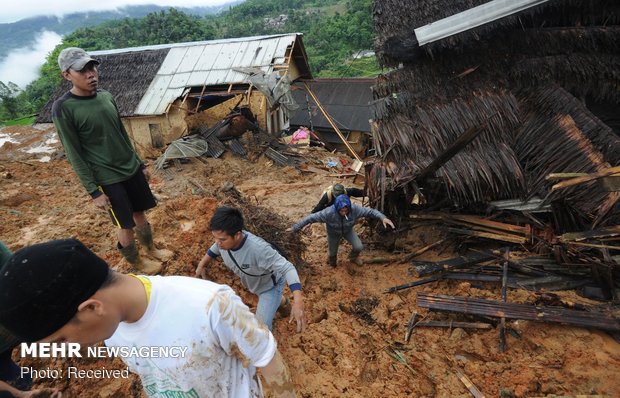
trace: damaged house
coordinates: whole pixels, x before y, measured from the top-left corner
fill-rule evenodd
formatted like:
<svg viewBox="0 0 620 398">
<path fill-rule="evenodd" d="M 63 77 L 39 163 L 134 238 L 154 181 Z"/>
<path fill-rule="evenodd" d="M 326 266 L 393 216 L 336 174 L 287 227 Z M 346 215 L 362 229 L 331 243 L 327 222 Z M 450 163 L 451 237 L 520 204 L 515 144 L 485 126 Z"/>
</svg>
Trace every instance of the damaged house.
<svg viewBox="0 0 620 398">
<path fill-rule="evenodd" d="M 375 3 L 374 15 L 377 34 L 377 53 L 382 66 L 397 68 L 380 78 L 375 88 L 375 142 L 381 158 L 370 171 L 373 199 L 392 213 L 404 214 L 403 203 L 408 204 L 417 194 L 430 201 L 445 196 L 456 208 L 465 208 L 500 200 L 518 200 L 524 202 L 538 199 L 552 207 L 559 231 L 618 224 L 620 211 L 618 189 L 595 180 L 561 189 L 551 188 L 559 181 L 546 179 L 550 173 L 566 173 L 611 175 L 610 168 L 620 165 L 620 139 L 617 128 L 620 99 L 618 66 L 620 59 L 620 3 L 607 1 L 448 1 L 436 0 L 413 2 L 396 0 Z"/>
<path fill-rule="evenodd" d="M 365 157 L 369 148 L 371 132 L 370 121 L 373 117 L 372 104 L 373 98 L 371 88 L 375 81 L 367 78 L 318 78 L 311 81 L 293 83 L 292 95 L 299 107 L 291 116 L 290 123 L 292 128 L 307 127 L 314 131 L 330 150 L 335 149 L 347 153 L 348 149 L 341 138 L 337 133 L 332 123 L 338 128 L 354 152 L 361 157 Z M 325 114 L 329 115 L 329 120 Z"/>
<path fill-rule="evenodd" d="M 592 275 L 620 300 L 618 271 L 620 224 L 620 139 L 617 120 L 620 113 L 620 3 L 602 0 L 518 0 L 510 1 L 384 0 L 374 4 L 377 55 L 381 66 L 394 69 L 379 78 L 374 90 L 373 140 L 379 156 L 366 170 L 369 196 L 375 206 L 403 222 L 413 218 L 412 209 L 451 210 L 436 217 L 450 226 L 446 230 L 463 236 L 498 240 L 555 256 L 555 262 L 569 268 L 581 264 L 592 269 Z"/>
<path fill-rule="evenodd" d="M 296 107 L 290 94 L 290 83 L 300 78 L 312 78 L 301 34 L 294 33 L 276 35 L 170 44 L 90 52 L 91 56 L 100 60 L 100 87 L 109 91 L 115 96 L 124 123 L 139 152 L 146 154 L 153 154 L 152 148 L 160 148 L 201 127 L 211 127 L 230 115 L 232 109 L 244 108 L 251 122 L 268 133 L 275 134 L 288 127 L 289 115 Z M 53 101 L 69 89 L 69 83 L 65 80 L 38 115 L 37 123 L 51 122 L 51 108 Z M 244 128 L 247 121 L 239 125 Z"/>
</svg>

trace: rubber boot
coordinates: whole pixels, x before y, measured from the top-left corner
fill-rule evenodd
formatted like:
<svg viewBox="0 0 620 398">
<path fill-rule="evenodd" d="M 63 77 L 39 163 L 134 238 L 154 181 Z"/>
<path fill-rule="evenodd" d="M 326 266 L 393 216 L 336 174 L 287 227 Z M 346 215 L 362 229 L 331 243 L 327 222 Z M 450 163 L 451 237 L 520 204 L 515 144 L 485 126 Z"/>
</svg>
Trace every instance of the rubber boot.
<svg viewBox="0 0 620 398">
<path fill-rule="evenodd" d="M 336 267 L 337 265 L 337 256 L 330 256 L 328 260 L 328 264 L 332 267 Z"/>
<path fill-rule="evenodd" d="M 117 244 L 117 247 L 122 256 L 138 271 L 147 274 L 156 274 L 160 272 L 162 268 L 162 263 L 147 258 L 143 258 L 139 255 L 138 248 L 134 242 L 129 245 L 123 248 L 120 244 Z"/>
<path fill-rule="evenodd" d="M 352 251 L 349 256 L 349 260 L 353 263 L 359 266 L 363 265 L 363 262 L 359 257 L 360 252 L 358 252 Z"/>
<path fill-rule="evenodd" d="M 153 239 L 152 229 L 150 224 L 146 224 L 145 226 L 140 228 L 136 227 L 135 229 L 138 240 L 140 243 L 146 250 L 149 255 L 161 261 L 168 261 L 173 255 L 172 251 L 165 249 L 158 249 L 155 245 Z"/>
</svg>

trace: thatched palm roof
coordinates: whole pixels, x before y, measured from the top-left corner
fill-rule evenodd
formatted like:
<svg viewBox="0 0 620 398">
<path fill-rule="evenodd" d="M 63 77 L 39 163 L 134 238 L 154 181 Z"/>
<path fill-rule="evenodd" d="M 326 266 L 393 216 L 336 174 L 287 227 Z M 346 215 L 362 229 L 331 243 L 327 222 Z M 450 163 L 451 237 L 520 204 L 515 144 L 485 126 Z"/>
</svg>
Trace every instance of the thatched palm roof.
<svg viewBox="0 0 620 398">
<path fill-rule="evenodd" d="M 518 13 L 424 46 L 421 50 L 429 55 L 447 49 L 462 52 L 462 47 L 477 42 L 483 42 L 502 32 L 513 30 L 579 26 L 612 26 L 620 24 L 620 4 L 613 0 L 551 0 L 543 4 Z M 374 15 L 375 29 L 377 33 L 376 52 L 381 63 L 387 66 L 397 66 L 400 61 L 412 61 L 416 53 L 415 29 L 489 2 L 489 0 L 422 0 L 418 1 L 400 0 L 381 0 L 374 3 Z"/>
<path fill-rule="evenodd" d="M 147 90 L 163 61 L 168 53 L 169 49 L 160 49 L 123 53 L 101 55 L 94 57 L 100 61 L 98 68 L 100 76 L 100 88 L 107 90 L 114 95 L 122 117 L 132 116 L 134 111 Z M 38 123 L 51 123 L 51 108 L 54 100 L 59 97 L 71 88 L 70 82 L 64 80 L 62 84 L 50 98 L 48 102 L 41 110 L 37 118 Z"/>
<path fill-rule="evenodd" d="M 375 4 L 375 21 L 378 34 L 376 50 L 384 67 L 401 63 L 402 67 L 379 78 L 375 90 L 376 143 L 381 157 L 370 174 L 370 192 L 378 193 L 378 185 L 401 193 L 390 198 L 410 199 L 419 183 L 429 185 L 431 181 L 416 181 L 416 176 L 452 144 L 458 136 L 473 128 L 482 127 L 482 133 L 434 173 L 432 180 L 441 182 L 449 198 L 458 206 L 506 198 L 528 198 L 536 194 L 552 202 L 561 202 L 594 223 L 620 216 L 620 205 L 609 211 L 614 197 L 595 184 L 549 193 L 552 184 L 543 178 L 550 172 L 592 172 L 620 164 L 620 138 L 585 106 L 584 99 L 606 104 L 620 111 L 620 3 L 601 0 L 579 1 L 551 1 L 527 11 L 415 49 L 413 29 L 477 5 L 484 1 L 417 1 L 384 0 Z M 371 196 L 376 203 L 384 201 L 387 211 L 397 211 L 399 205 Z"/>
</svg>

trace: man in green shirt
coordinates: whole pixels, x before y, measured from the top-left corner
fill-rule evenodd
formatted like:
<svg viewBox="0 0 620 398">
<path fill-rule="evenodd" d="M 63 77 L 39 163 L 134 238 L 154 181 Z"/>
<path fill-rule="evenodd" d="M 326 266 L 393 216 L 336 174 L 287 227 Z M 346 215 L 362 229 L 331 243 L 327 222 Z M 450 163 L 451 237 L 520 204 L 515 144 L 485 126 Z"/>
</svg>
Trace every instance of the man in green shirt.
<svg viewBox="0 0 620 398">
<path fill-rule="evenodd" d="M 141 244 L 155 257 L 161 260 L 169 258 L 171 253 L 167 250 L 159 250 L 154 246 L 151 228 L 144 211 L 154 207 L 156 203 L 148 184 L 149 172 L 131 144 L 128 134 L 123 125 L 115 100 L 109 92 L 98 89 L 99 75 L 97 67 L 99 63 L 80 48 L 71 47 L 63 50 L 58 57 L 58 63 L 63 77 L 72 83 L 72 88 L 53 103 L 52 114 L 53 120 L 70 163 L 86 190 L 91 196 L 96 207 L 108 210 L 114 223 L 118 229 L 118 249 L 125 259 L 141 272 L 154 274 L 160 271 L 162 266 L 161 262 L 140 256 L 135 241 L 134 227 Z"/>
</svg>

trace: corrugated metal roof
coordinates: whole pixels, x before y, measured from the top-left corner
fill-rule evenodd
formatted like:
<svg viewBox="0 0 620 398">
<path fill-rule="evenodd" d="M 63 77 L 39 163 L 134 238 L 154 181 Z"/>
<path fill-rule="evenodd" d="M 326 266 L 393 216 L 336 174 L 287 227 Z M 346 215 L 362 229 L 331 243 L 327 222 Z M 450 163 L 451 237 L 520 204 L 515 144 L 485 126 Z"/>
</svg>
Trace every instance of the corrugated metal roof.
<svg viewBox="0 0 620 398">
<path fill-rule="evenodd" d="M 416 37 L 420 46 L 469 30 L 476 27 L 505 17 L 544 3 L 549 0 L 492 0 L 487 3 L 474 7 L 462 12 L 439 20 L 414 30 Z"/>
<path fill-rule="evenodd" d="M 317 97 L 323 107 L 341 130 L 370 132 L 369 120 L 374 117 L 370 104 L 373 100 L 371 87 L 374 83 L 374 79 L 360 78 L 350 78 L 348 79 L 318 79 L 306 82 Z M 316 128 L 332 129 L 330 124 L 312 98 L 307 92 L 303 83 L 294 83 L 292 92 L 294 99 L 300 107 L 290 119 L 290 124 L 296 126 L 312 126 Z"/>
<path fill-rule="evenodd" d="M 92 56 L 144 51 L 156 49 L 169 48 L 168 54 L 134 112 L 135 115 L 157 115 L 165 113 L 168 105 L 184 94 L 188 87 L 196 87 L 226 84 L 236 84 L 246 82 L 247 74 L 236 71 L 232 68 L 256 68 L 268 73 L 272 72 L 275 65 L 285 65 L 287 48 L 293 45 L 301 34 L 300 33 L 251 37 L 219 40 L 138 47 L 114 50 L 89 52 Z"/>
</svg>

